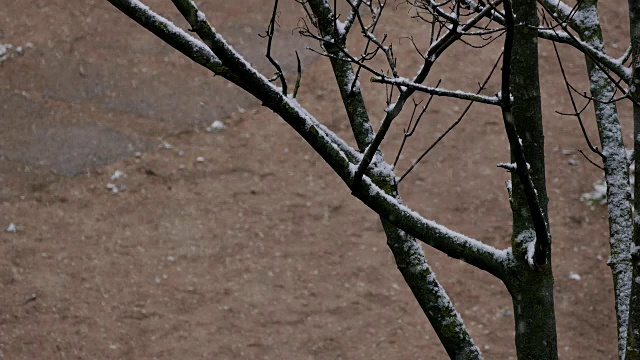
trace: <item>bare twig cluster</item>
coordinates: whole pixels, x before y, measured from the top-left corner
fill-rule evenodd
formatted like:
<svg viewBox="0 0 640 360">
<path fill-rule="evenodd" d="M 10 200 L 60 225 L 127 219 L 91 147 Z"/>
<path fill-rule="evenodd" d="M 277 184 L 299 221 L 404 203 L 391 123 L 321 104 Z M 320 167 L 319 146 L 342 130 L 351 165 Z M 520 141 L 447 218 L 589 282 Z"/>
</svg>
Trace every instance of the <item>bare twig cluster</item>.
<svg viewBox="0 0 640 360">
<path fill-rule="evenodd" d="M 553 302 L 553 275 L 550 267 L 551 239 L 547 215 L 543 139 L 537 142 L 530 139 L 532 132 L 543 138 L 537 78 L 537 38 L 552 40 L 573 111 L 558 114 L 576 117 L 587 146 L 602 162 L 601 166 L 581 152 L 590 162 L 604 170 L 609 185 L 612 263 L 616 293 L 620 354 L 635 347 L 627 344 L 627 325 L 633 311 L 640 313 L 640 306 L 630 309 L 630 292 L 640 299 L 640 287 L 631 285 L 631 260 L 640 264 L 640 255 L 631 252 L 631 207 L 628 200 L 629 171 L 615 106 L 622 99 L 630 100 L 637 109 L 640 125 L 640 85 L 640 76 L 627 65 L 630 58 L 637 63 L 640 50 L 632 45 L 618 60 L 607 56 L 603 45 L 594 1 L 580 0 L 571 7 L 558 0 L 534 0 L 405 0 L 411 18 L 426 23 L 430 30 L 424 44 L 407 37 L 421 60 L 420 68 L 410 76 L 402 74 L 391 37 L 383 32 L 382 16 L 391 10 L 386 0 L 346 0 L 347 15 L 338 14 L 338 0 L 297 0 L 306 14 L 297 27 L 301 35 L 317 40 L 320 48 L 313 51 L 329 59 L 357 146 L 353 147 L 318 121 L 294 99 L 300 89 L 302 70 L 297 52 L 297 77 L 291 93 L 284 72 L 272 53 L 279 13 L 275 0 L 266 32 L 266 56 L 275 70 L 274 77 L 265 77 L 242 58 L 210 24 L 193 0 L 172 0 L 201 42 L 136 0 L 109 0 L 112 4 L 191 59 L 247 91 L 280 116 L 305 139 L 344 181 L 356 197 L 380 215 L 387 239 L 399 269 L 451 358 L 482 359 L 481 351 L 473 342 L 448 296 L 436 279 L 417 240 L 489 273 L 504 281 L 513 298 L 516 321 L 525 325 L 516 327 L 516 345 L 522 358 L 557 359 Z M 500 250 L 428 220 L 403 204 L 397 187 L 462 121 L 475 103 L 500 108 L 511 154 L 511 162 L 497 165 L 512 173 L 508 187 L 513 213 L 512 248 Z M 484 80 L 475 91 L 445 89 L 441 80 L 429 79 L 435 64 L 446 50 L 456 43 L 464 44 L 472 51 L 484 48 L 499 39 L 504 40 L 504 46 Z M 432 101 L 440 96 L 466 102 L 466 107 L 447 129 L 415 159 L 400 177 L 394 172 L 407 143 L 426 121 Z M 577 90 L 569 81 L 555 43 L 567 44 L 585 55 L 590 72 L 591 94 Z M 359 83 L 365 72 L 374 83 L 383 84 L 386 96 L 385 111 L 377 132 L 372 126 Z M 385 162 L 380 146 L 391 127 L 409 101 L 414 105 L 393 163 Z M 589 137 L 581 114 L 591 103 L 595 107 L 600 131 L 600 148 Z M 501 91 L 491 96 L 483 93 L 500 64 Z M 355 28 L 364 39 L 364 46 L 355 51 L 347 46 L 347 38 Z M 535 81 L 522 83 L 514 73 L 533 75 Z M 536 59 L 530 69 L 514 58 Z M 521 90 L 533 94 L 533 103 L 524 103 Z M 429 94 L 425 104 L 411 97 L 418 93 Z M 640 128 L 636 129 L 636 148 L 640 153 Z M 574 94 L 587 100 L 580 108 Z M 640 249 L 639 224 L 634 237 Z M 530 55 L 513 55 L 524 47 Z M 523 115 L 522 108 L 535 115 Z M 638 334 L 640 325 L 633 323 Z"/>
</svg>

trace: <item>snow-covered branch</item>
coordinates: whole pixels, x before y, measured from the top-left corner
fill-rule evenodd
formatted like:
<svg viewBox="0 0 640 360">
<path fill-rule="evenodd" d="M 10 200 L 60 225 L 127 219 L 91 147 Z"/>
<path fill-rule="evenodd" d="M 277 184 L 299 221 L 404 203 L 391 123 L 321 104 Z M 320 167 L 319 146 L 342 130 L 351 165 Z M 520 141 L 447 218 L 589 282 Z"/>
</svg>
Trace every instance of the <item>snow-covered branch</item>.
<svg viewBox="0 0 640 360">
<path fill-rule="evenodd" d="M 356 166 L 352 161 L 360 158 L 359 154 L 335 134 L 322 125 L 293 99 L 282 94 L 268 79 L 258 72 L 247 62 L 211 27 L 192 1 L 186 0 L 174 0 L 175 4 L 193 28 L 220 61 L 215 64 L 231 71 L 229 79 L 260 100 L 264 105 L 275 112 L 306 140 L 309 144 L 345 182 L 349 187 L 353 188 Z M 358 198 L 388 221 L 402 230 L 452 257 L 457 258 L 500 277 L 504 274 L 504 269 L 509 258 L 507 251 L 502 251 L 458 233 L 425 218 L 403 205 L 396 199 L 386 193 L 365 176 L 360 187 L 361 191 L 355 193 Z M 157 31 L 156 27 L 168 27 L 157 25 L 163 23 L 162 19 L 137 0 L 108 0 L 113 4 L 146 28 L 152 31 Z M 208 59 L 212 59 L 210 52 L 204 52 L 196 41 L 183 31 L 172 31 L 171 34 L 179 39 L 170 38 L 174 42 L 180 44 L 190 57 L 197 55 L 206 54 Z M 394 177 L 387 164 L 386 168 L 377 167 L 378 176 Z M 141 22 L 140 18 L 147 19 Z"/>
<path fill-rule="evenodd" d="M 337 46 L 325 46 L 326 51 L 332 56 L 329 57 L 333 71 L 350 124 L 356 141 L 360 150 L 363 150 L 370 144 L 374 137 L 374 131 L 370 123 L 367 111 L 362 95 L 358 79 L 359 73 L 354 71 L 350 63 L 340 59 L 346 49 L 341 49 Z M 318 29 L 321 34 L 329 34 L 333 32 L 333 27 L 336 26 L 331 9 L 325 1 L 313 0 L 309 0 L 309 5 L 314 16 L 316 17 Z M 360 0 L 353 7 L 352 12 L 359 8 Z M 338 40 L 343 47 L 346 39 L 343 38 Z M 355 18 L 356 15 L 350 14 L 348 19 Z"/>
<path fill-rule="evenodd" d="M 632 236 L 632 212 L 629 200 L 630 188 L 629 170 L 616 103 L 604 101 L 593 101 L 602 149 L 602 155 L 606 184 L 609 227 L 610 258 L 608 263 L 612 270 L 614 283 L 616 315 L 618 324 L 618 351 L 620 360 L 626 357 L 628 323 L 629 319 L 629 301 L 631 286 L 632 271 L 630 251 Z M 585 52 L 585 56 L 590 83 L 591 96 L 595 99 L 612 99 L 615 93 L 616 85 L 593 58 L 597 58 L 601 66 L 606 63 L 616 65 L 629 77 L 625 80 L 628 84 L 630 80 L 630 71 L 622 65 L 626 60 L 626 54 L 620 59 L 613 60 L 606 55 L 597 8 L 595 1 L 583 1 L 573 8 L 558 0 L 542 0 L 541 2 L 556 19 L 569 23 L 571 28 L 578 33 L 579 39 L 571 37 L 570 41 L 580 42 L 580 48 L 587 49 L 589 53 Z M 569 38 L 567 26 L 563 25 L 566 32 L 553 32 L 565 38 Z M 611 66 L 607 66 L 611 71 Z"/>
<path fill-rule="evenodd" d="M 382 220 L 383 227 L 387 238 L 387 242 L 394 256 L 397 266 L 438 336 L 443 346 L 451 359 L 482 359 L 482 355 L 479 349 L 474 343 L 453 303 L 429 266 L 421 247 L 414 238 L 391 224 L 387 220 Z"/>
<path fill-rule="evenodd" d="M 603 52 L 597 49 L 592 43 L 586 42 L 572 35 L 567 30 L 566 22 L 561 30 L 546 28 L 536 28 L 537 33 L 539 38 L 569 45 L 591 57 L 601 66 L 610 71 L 622 79 L 625 83 L 629 83 L 631 76 L 631 70 L 623 65 L 627 58 L 623 56 L 619 59 L 615 59 L 608 56 Z M 539 0 L 543 7 L 549 9 L 551 14 L 555 14 L 566 18 L 571 15 L 576 17 L 575 10 L 559 0 Z M 504 14 L 494 9 L 490 9 L 485 16 L 489 19 L 503 25 L 505 24 Z M 468 0 L 472 8 L 478 12 L 487 8 L 478 3 Z M 573 28 L 580 22 L 573 21 L 568 24 Z M 582 29 L 588 31 L 588 26 Z M 585 21 L 580 23 L 587 23 Z"/>
<path fill-rule="evenodd" d="M 115 0 L 110 2 L 115 7 L 168 44 L 188 57 L 197 63 L 222 76 L 232 76 L 228 70 L 207 46 L 165 18 L 150 10 L 148 6 L 136 0 L 124 1 Z"/>
<path fill-rule="evenodd" d="M 497 0 L 488 5 L 476 15 L 468 21 L 462 26 L 453 26 L 443 35 L 433 42 L 424 56 L 425 62 L 411 82 L 417 84 L 424 82 L 432 67 L 439 56 L 467 32 L 472 29 L 503 0 Z M 407 100 L 416 90 L 407 87 L 406 91 L 401 92 L 396 101 L 389 105 L 386 112 L 381 125 L 372 143 L 367 149 L 359 165 L 355 175 L 356 187 L 372 161 L 393 121 L 401 112 Z"/>
<path fill-rule="evenodd" d="M 387 238 L 387 243 L 394 256 L 397 266 L 431 324 L 448 354 L 453 358 L 482 359 L 480 351 L 473 341 L 447 293 L 437 280 L 420 246 L 415 238 L 382 218 L 381 219 Z M 333 71 L 352 130 L 359 148 L 364 149 L 371 144 L 374 137 L 357 77 L 360 72 L 353 69 L 351 63 L 339 60 L 341 50 L 334 47 L 325 46 L 326 51 L 333 56 L 329 57 Z M 332 24 L 340 29 L 340 23 L 333 24 L 331 12 L 326 2 L 310 0 L 309 5 L 316 18 L 320 33 L 330 34 Z M 398 200 L 400 199 L 392 179 L 388 177 L 374 177 L 376 184 Z M 352 5 L 352 11 L 347 19 L 351 19 L 351 23 L 357 18 L 360 26 L 364 28 L 361 16 L 357 13 L 361 0 Z"/>
<path fill-rule="evenodd" d="M 430 94 L 437 96 L 457 98 L 458 99 L 499 106 L 501 101 L 499 97 L 491 97 L 463 91 L 459 90 L 449 90 L 431 87 L 411 82 L 409 79 L 403 78 L 379 77 L 373 77 L 371 80 L 372 82 L 389 84 L 398 86 L 413 90 Z"/>
<path fill-rule="evenodd" d="M 542 38 L 553 41 L 568 44 L 580 51 L 590 58 L 599 65 L 612 72 L 626 83 L 630 83 L 631 77 L 631 70 L 623 65 L 624 61 L 607 56 L 604 50 L 603 42 L 595 40 L 592 33 L 599 25 L 598 14 L 595 3 L 590 6 L 571 7 L 559 0 L 538 0 L 549 13 L 552 18 L 559 24 L 563 31 L 542 28 L 538 29 L 538 35 Z M 580 34 L 580 38 L 573 35 L 569 30 L 569 27 Z M 586 41 L 585 36 L 589 36 L 590 40 Z"/>
</svg>

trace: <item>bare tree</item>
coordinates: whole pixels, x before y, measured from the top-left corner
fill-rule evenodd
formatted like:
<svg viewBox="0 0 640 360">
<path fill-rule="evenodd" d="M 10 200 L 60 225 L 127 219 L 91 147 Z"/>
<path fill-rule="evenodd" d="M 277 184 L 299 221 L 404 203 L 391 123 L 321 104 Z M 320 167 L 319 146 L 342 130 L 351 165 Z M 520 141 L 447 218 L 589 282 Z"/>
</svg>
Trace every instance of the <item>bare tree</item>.
<svg viewBox="0 0 640 360">
<path fill-rule="evenodd" d="M 538 38 L 570 46 L 585 55 L 590 85 L 589 95 L 574 88 L 567 78 L 559 54 L 558 59 L 573 108 L 569 115 L 578 118 L 586 143 L 593 154 L 584 156 L 605 172 L 610 230 L 610 261 L 615 289 L 619 359 L 640 359 L 640 218 L 633 219 L 633 209 L 638 207 L 639 195 L 632 200 L 629 178 L 629 159 L 626 153 L 616 105 L 621 100 L 633 102 L 634 150 L 640 153 L 640 0 L 629 0 L 631 45 L 621 58 L 612 58 L 605 53 L 596 0 L 580 0 L 572 7 L 559 0 L 406 0 L 411 16 L 431 25 L 428 49 L 423 50 L 411 39 L 423 62 L 413 77 L 402 77 L 391 44 L 377 29 L 387 3 L 383 0 L 346 0 L 347 16 L 339 14 L 337 0 L 296 0 L 307 14 L 301 23 L 301 34 L 317 40 L 320 53 L 330 61 L 357 147 L 352 147 L 320 122 L 295 100 L 301 83 L 301 69 L 292 87 L 270 50 L 276 24 L 278 1 L 273 4 L 273 15 L 267 29 L 267 57 L 275 69 L 275 76 L 270 79 L 261 74 L 227 43 L 192 0 L 171 0 L 200 40 L 135 0 L 108 0 L 118 9 L 192 60 L 250 93 L 289 124 L 330 166 L 357 198 L 379 215 L 397 265 L 451 359 L 481 359 L 482 354 L 469 335 L 458 313 L 427 262 L 419 241 L 495 276 L 503 282 L 511 295 L 515 314 L 515 342 L 518 359 L 558 359 L 553 295 L 554 281 L 551 263 L 551 238 L 548 215 L 540 87 L 538 71 Z M 512 173 L 507 185 L 513 217 L 511 247 L 500 250 L 428 220 L 403 204 L 397 186 L 439 142 L 461 121 L 473 103 L 500 108 L 510 149 L 511 162 L 497 165 Z M 426 84 L 434 65 L 448 48 L 457 43 L 480 51 L 495 40 L 503 42 L 503 49 L 486 79 L 473 91 L 454 91 Z M 419 124 L 433 97 L 449 97 L 468 101 L 468 105 L 460 117 L 401 175 L 393 172 L 403 148 Z M 385 114 L 378 129 L 374 129 L 358 81 L 365 74 L 385 88 L 387 98 Z M 386 161 L 380 147 L 395 120 L 407 108 L 414 110 L 394 162 Z M 587 107 L 578 106 L 578 98 L 594 106 L 601 146 L 594 145 L 584 129 L 581 114 Z M 366 47 L 355 52 L 347 47 L 347 38 L 358 33 L 365 38 Z M 483 91 L 494 73 L 498 73 L 501 91 L 494 95 L 485 95 Z M 406 106 L 416 93 L 426 93 L 431 97 L 424 106 L 414 101 L 413 106 Z M 375 58 L 385 59 L 385 69 L 380 71 Z M 635 181 L 635 194 L 640 193 L 640 182 Z M 640 167 L 635 167 L 636 179 L 640 178 Z"/>
</svg>

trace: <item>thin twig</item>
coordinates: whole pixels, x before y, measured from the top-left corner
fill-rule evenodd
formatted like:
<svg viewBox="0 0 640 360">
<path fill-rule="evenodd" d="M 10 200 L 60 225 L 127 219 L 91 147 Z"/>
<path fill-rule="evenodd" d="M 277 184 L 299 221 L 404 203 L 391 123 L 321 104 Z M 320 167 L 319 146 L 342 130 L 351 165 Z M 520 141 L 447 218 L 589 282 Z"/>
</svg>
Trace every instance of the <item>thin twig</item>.
<svg viewBox="0 0 640 360">
<path fill-rule="evenodd" d="M 376 83 L 383 83 L 393 85 L 400 87 L 405 87 L 416 91 L 444 97 L 449 97 L 464 100 L 470 100 L 481 103 L 500 106 L 501 100 L 497 97 L 491 97 L 474 93 L 459 91 L 455 91 L 431 87 L 413 83 L 407 80 L 408 79 L 383 77 L 375 77 L 370 80 Z"/>
<path fill-rule="evenodd" d="M 422 109 L 414 124 L 413 119 L 414 119 L 416 110 L 420 103 L 414 103 L 414 109 L 408 125 L 404 132 L 402 141 L 393 163 L 393 168 L 395 168 L 400 157 L 407 139 L 413 135 L 421 119 L 427 110 L 434 96 L 435 95 L 430 95 L 428 100 L 426 104 Z M 438 85 L 440 84 L 441 80 L 439 80 Z M 412 128 L 412 123 L 413 123 L 413 127 Z"/>
<path fill-rule="evenodd" d="M 301 61 L 299 55 L 297 51 L 295 51 L 297 63 L 297 76 L 292 95 L 293 98 L 296 98 L 300 86 L 302 74 L 302 70 Z"/>
<path fill-rule="evenodd" d="M 366 150 L 362 158 L 354 175 L 353 187 L 352 192 L 357 191 L 363 178 L 365 172 L 371 163 L 393 121 L 400 113 L 406 101 L 413 93 L 414 89 L 408 89 L 400 93 L 396 102 L 388 107 L 385 116 L 379 129 L 372 143 Z M 444 35 L 436 40 L 430 47 L 425 58 L 425 62 L 420 71 L 412 82 L 418 84 L 424 81 L 438 57 L 467 31 L 472 28 L 489 12 L 498 4 L 504 0 L 497 0 L 491 3 L 475 16 L 466 23 L 462 27 L 459 31 L 449 31 Z"/>
<path fill-rule="evenodd" d="M 620 89 L 623 93 L 627 94 L 627 91 L 619 85 L 619 82 L 615 80 L 611 74 L 605 68 L 600 59 L 596 59 L 595 55 L 590 52 L 586 50 L 586 45 L 582 43 L 582 41 L 576 38 L 569 30 L 566 24 L 562 22 L 558 19 L 557 15 L 552 13 L 545 7 L 545 3 L 542 2 L 542 0 L 537 0 L 547 11 L 552 18 L 557 22 L 567 35 L 573 42 L 574 47 L 575 47 L 582 52 L 593 61 L 593 62 L 608 78 L 612 83 L 616 84 L 616 87 Z M 640 103 L 630 97 L 628 98 L 636 105 L 640 106 Z M 560 36 L 554 28 L 553 33 L 558 37 Z M 619 77 L 624 78 L 623 75 Z M 627 82 L 628 78 L 624 80 Z"/>
<path fill-rule="evenodd" d="M 442 140 L 443 140 L 445 136 L 459 124 L 468 112 L 475 101 L 471 100 L 465 109 L 455 122 L 449 126 L 446 131 L 435 140 L 414 162 L 398 180 L 398 184 L 408 175 L 433 148 Z M 488 75 L 483 82 L 479 87 L 478 93 L 484 90 L 490 79 L 497 67 L 503 55 L 502 52 L 497 59 Z"/>
<path fill-rule="evenodd" d="M 588 157 L 582 150 L 578 150 L 579 153 L 582 154 L 585 159 L 593 165 L 603 171 L 605 170 L 604 167 L 601 166 L 597 164 Z"/>
<path fill-rule="evenodd" d="M 578 120 L 581 129 L 584 137 L 590 150 L 600 156 L 603 161 L 607 159 L 605 156 L 598 148 L 593 146 L 589 138 L 583 123 L 581 116 L 581 112 L 578 111 L 572 92 L 569 86 L 569 82 L 566 75 L 563 64 L 556 45 L 553 41 L 553 46 L 560 68 L 571 102 L 572 106 L 574 110 L 574 115 Z"/>
<path fill-rule="evenodd" d="M 268 40 L 266 56 L 269 61 L 276 69 L 276 78 L 280 79 L 282 87 L 282 93 L 287 96 L 287 85 L 285 77 L 281 67 L 277 61 L 271 56 L 271 52 L 272 44 L 276 22 L 277 10 L 278 4 L 278 0 L 274 0 L 273 12 L 271 17 L 267 31 L 265 36 L 269 39 Z"/>
</svg>

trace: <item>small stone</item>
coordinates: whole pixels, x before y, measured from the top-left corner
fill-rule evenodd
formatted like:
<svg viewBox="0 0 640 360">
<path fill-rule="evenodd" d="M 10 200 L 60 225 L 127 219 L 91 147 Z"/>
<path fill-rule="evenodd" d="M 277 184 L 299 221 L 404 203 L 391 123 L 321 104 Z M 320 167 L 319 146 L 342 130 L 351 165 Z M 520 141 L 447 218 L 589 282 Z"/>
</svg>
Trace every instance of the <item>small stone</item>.
<svg viewBox="0 0 640 360">
<path fill-rule="evenodd" d="M 17 226 L 13 223 L 10 223 L 6 230 L 7 232 L 16 233 L 18 230 Z"/>
</svg>

